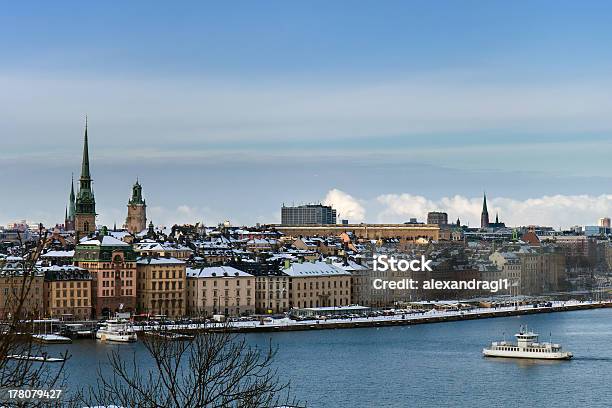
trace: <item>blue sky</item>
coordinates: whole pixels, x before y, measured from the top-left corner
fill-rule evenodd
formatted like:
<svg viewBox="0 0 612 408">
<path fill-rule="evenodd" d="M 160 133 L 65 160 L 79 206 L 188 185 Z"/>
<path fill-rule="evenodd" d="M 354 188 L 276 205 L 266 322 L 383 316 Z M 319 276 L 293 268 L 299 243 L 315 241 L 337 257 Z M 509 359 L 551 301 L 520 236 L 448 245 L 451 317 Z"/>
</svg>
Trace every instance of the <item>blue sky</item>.
<svg viewBox="0 0 612 408">
<path fill-rule="evenodd" d="M 12 199 L 0 201 L 0 224 L 21 218 L 48 223 L 61 222 L 71 172 L 78 172 L 84 116 L 89 114 L 92 162 L 100 224 L 122 223 L 132 181 L 140 176 L 153 221 L 166 224 L 203 218 L 209 224 L 228 219 L 238 224 L 278 221 L 280 203 L 330 201 L 353 220 L 402 222 L 411 216 L 422 217 L 427 208 L 449 210 L 449 215 L 477 223 L 476 202 L 485 189 L 506 219 L 514 223 L 592 223 L 612 210 L 609 198 L 612 115 L 612 29 L 609 24 L 610 2 L 429 2 L 425 1 L 193 2 L 111 2 L 5 3 L 0 19 L 0 163 L 4 191 L 12 192 Z M 554 205 L 544 213 L 519 206 L 544 196 Z M 586 200 L 591 204 L 577 212 L 571 211 Z M 469 201 L 447 201 L 457 195 Z"/>
</svg>

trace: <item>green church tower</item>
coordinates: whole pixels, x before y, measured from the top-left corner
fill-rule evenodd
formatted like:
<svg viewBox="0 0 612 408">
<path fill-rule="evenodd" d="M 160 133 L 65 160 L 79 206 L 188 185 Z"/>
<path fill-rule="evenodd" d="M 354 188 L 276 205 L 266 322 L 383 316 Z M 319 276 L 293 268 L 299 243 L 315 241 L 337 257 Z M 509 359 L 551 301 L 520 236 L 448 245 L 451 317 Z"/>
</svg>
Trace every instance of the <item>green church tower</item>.
<svg viewBox="0 0 612 408">
<path fill-rule="evenodd" d="M 75 212 L 75 231 L 77 240 L 95 231 L 95 222 L 96 218 L 94 194 L 92 188 L 92 182 L 89 165 L 88 136 L 88 127 L 86 118 L 83 152 L 81 174 L 79 181 L 79 190 L 76 197 Z"/>
<path fill-rule="evenodd" d="M 128 202 L 128 213 L 125 226 L 130 234 L 137 234 L 146 229 L 146 202 L 143 198 L 142 193 L 142 187 L 137 179 L 132 188 L 132 194 L 131 198 Z"/>
</svg>

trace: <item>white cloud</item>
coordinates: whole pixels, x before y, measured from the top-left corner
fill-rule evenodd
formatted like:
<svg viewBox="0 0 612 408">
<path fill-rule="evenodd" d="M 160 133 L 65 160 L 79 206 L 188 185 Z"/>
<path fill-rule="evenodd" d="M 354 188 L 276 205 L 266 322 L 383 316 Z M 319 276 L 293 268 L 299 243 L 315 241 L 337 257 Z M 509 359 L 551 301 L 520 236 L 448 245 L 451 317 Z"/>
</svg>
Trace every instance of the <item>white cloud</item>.
<svg viewBox="0 0 612 408">
<path fill-rule="evenodd" d="M 612 215 L 612 195 L 601 195 L 597 196 L 583 195 L 552 195 L 522 200 L 502 197 L 488 198 L 488 208 L 490 220 L 494 220 L 495 215 L 499 212 L 500 220 L 511 226 L 536 224 L 557 227 L 566 227 L 574 225 L 596 225 L 598 218 Z M 421 221 L 426 220 L 427 211 L 446 211 L 449 216 L 449 221 L 454 221 L 458 216 L 463 223 L 468 223 L 473 226 L 479 225 L 482 206 L 482 197 L 470 198 L 458 195 L 434 200 L 428 199 L 422 196 L 403 193 L 405 194 L 387 194 L 378 196 L 375 201 L 384 208 L 378 214 L 378 222 L 404 222 L 411 217 L 416 217 Z"/>
<path fill-rule="evenodd" d="M 336 189 L 332 189 L 327 194 L 323 201 L 323 204 L 331 206 L 338 211 L 338 217 L 342 219 L 347 219 L 351 222 L 362 222 L 365 218 L 365 210 L 358 200 L 343 191 Z"/>
</svg>

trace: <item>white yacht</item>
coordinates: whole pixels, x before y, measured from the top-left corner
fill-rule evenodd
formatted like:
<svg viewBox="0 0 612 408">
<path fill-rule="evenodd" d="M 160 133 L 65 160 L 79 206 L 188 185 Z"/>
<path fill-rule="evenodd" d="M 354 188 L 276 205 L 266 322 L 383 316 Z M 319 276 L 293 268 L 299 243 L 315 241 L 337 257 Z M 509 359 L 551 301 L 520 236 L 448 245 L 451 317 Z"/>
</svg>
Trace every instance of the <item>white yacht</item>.
<svg viewBox="0 0 612 408">
<path fill-rule="evenodd" d="M 96 332 L 96 338 L 103 341 L 120 342 L 133 342 L 137 341 L 137 335 L 133 328 L 129 322 L 121 319 L 106 320 Z"/>
<path fill-rule="evenodd" d="M 548 342 L 538 342 L 538 334 L 521 327 L 520 333 L 515 334 L 517 343 L 503 341 L 499 342 L 492 342 L 490 347 L 482 349 L 484 356 L 493 357 L 519 358 L 534 359 L 561 360 L 571 359 L 573 356 L 572 352 L 562 351 L 561 345 Z"/>
</svg>

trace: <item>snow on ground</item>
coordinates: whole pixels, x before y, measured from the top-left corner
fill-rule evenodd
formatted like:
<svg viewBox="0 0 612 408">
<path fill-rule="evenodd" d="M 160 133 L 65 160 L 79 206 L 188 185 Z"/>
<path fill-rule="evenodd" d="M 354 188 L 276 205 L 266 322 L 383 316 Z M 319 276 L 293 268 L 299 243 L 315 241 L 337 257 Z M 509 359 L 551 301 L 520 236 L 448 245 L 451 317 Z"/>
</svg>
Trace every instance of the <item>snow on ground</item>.
<svg viewBox="0 0 612 408">
<path fill-rule="evenodd" d="M 612 302 L 572 301 L 552 301 L 552 307 L 534 307 L 531 305 L 509 306 L 493 308 L 477 308 L 468 310 L 456 311 L 446 311 L 432 310 L 422 313 L 408 313 L 385 316 L 363 317 L 340 319 L 313 320 L 297 321 L 289 318 L 273 319 L 266 319 L 262 324 L 259 320 L 255 321 L 238 321 L 226 323 L 230 327 L 239 328 L 279 328 L 291 326 L 322 326 L 342 323 L 346 324 L 357 323 L 364 323 L 414 321 L 455 316 L 494 314 L 517 310 L 561 309 L 567 306 L 584 305 L 603 303 L 612 303 Z M 200 329 L 205 328 L 223 327 L 225 323 L 209 323 L 205 325 L 201 324 L 174 325 L 164 326 L 165 329 L 170 330 Z M 135 326 L 134 329 L 138 331 L 146 330 L 159 330 L 159 326 Z"/>
</svg>

